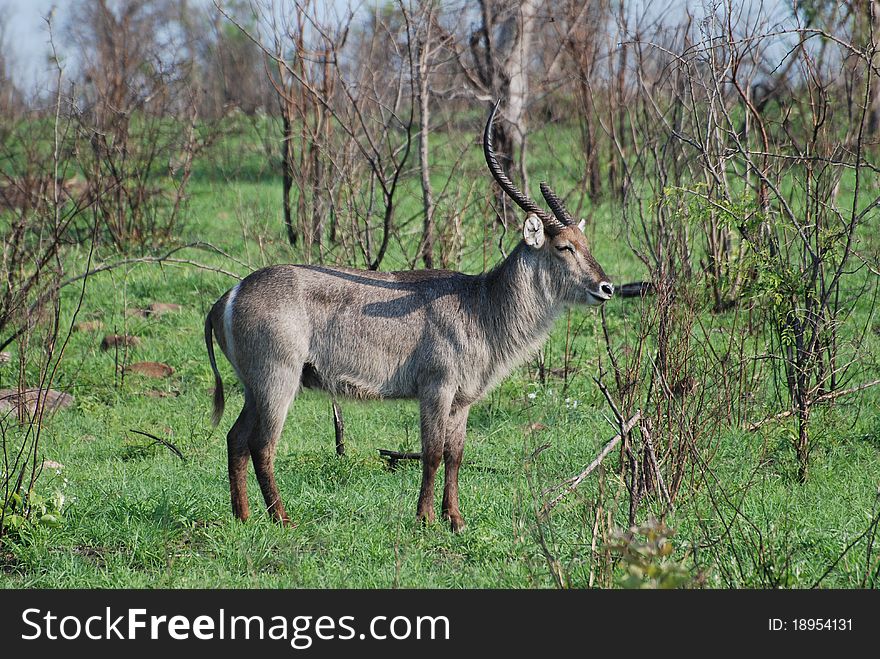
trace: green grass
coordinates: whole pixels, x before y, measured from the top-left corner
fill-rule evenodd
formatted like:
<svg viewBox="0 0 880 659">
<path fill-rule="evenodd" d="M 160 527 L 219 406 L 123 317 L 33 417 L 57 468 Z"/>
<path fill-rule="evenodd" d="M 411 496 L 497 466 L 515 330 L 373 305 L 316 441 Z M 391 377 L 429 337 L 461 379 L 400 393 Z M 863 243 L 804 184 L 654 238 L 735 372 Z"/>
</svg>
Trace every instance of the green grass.
<svg viewBox="0 0 880 659">
<path fill-rule="evenodd" d="M 585 587 L 591 578 L 593 508 L 598 498 L 609 503 L 618 489 L 615 453 L 603 478 L 591 477 L 539 527 L 534 512 L 536 492 L 580 471 L 615 432 L 608 410 L 592 379 L 604 350 L 597 311 L 575 310 L 572 325 L 584 324 L 575 342 L 575 373 L 566 392 L 557 378 L 541 386 L 524 366 L 472 410 L 461 478 L 461 505 L 469 527 L 456 536 L 441 521 L 423 528 L 414 518 L 421 469 L 409 462 L 390 472 L 376 453 L 379 448 L 418 450 L 418 410 L 412 402 L 344 403 L 347 456 L 335 456 L 329 399 L 307 390 L 294 403 L 279 445 L 276 466 L 280 489 L 295 528 L 281 528 L 267 519 L 253 474 L 249 481 L 252 516 L 244 525 L 231 518 L 226 470 L 225 434 L 242 403 L 230 366 L 220 358 L 228 393 L 226 414 L 217 430 L 209 426 L 211 377 L 203 342 L 203 317 L 210 306 L 235 280 L 191 267 L 140 264 L 91 277 L 78 320 L 100 319 L 102 331 L 73 333 L 54 387 L 75 394 L 76 406 L 58 413 L 45 424 L 38 455 L 65 466 L 44 470 L 36 488 L 45 493 L 62 490 L 67 499 L 61 525 L 29 527 L 0 547 L 0 585 L 11 587 L 553 587 L 547 554 L 558 560 L 570 586 Z M 880 476 L 880 396 L 871 390 L 817 413 L 811 478 L 799 485 L 786 423 L 758 434 L 725 428 L 712 438 L 715 487 L 685 488 L 667 524 L 676 530 L 674 558 L 695 571 L 698 564 L 708 586 L 811 585 L 871 522 Z M 284 243 L 277 180 L 259 174 L 250 157 L 242 180 L 224 181 L 213 169 L 196 172 L 184 241 L 205 240 L 254 265 L 299 259 Z M 595 256 L 618 281 L 644 278 L 644 270 L 623 242 L 619 210 L 611 203 L 595 208 L 591 239 Z M 102 334 L 125 331 L 143 340 L 125 361 L 162 361 L 176 369 L 166 381 L 117 374 L 121 354 L 98 349 Z M 867 545 L 863 540 L 833 568 L 821 585 L 856 588 L 864 575 Z M 607 305 L 608 324 L 621 344 L 629 340 L 640 303 L 616 299 Z M 146 319 L 127 316 L 125 310 L 157 301 L 181 303 L 183 311 Z M 566 326 L 563 318 L 550 340 L 554 365 L 560 364 Z M 182 459 L 130 430 L 140 430 L 168 439 L 184 453 Z M 472 246 L 465 253 L 464 270 L 477 273 L 482 265 L 482 249 Z M 244 271 L 214 254 L 195 252 L 189 255 L 209 265 Z M 79 291 L 72 287 L 64 293 L 64 319 L 69 322 Z M 418 210 L 415 182 L 401 209 L 401 218 Z M 14 386 L 16 372 L 7 366 L 0 370 L 0 387 Z M 382 268 L 402 267 L 406 260 L 395 247 Z M 649 498 L 641 515 L 658 514 L 661 503 Z M 871 309 L 861 305 L 856 326 L 870 321 Z M 869 351 L 877 354 L 877 335 L 869 332 Z M 467 229 L 477 235 L 480 220 L 471 216 Z M 548 162 L 537 153 L 532 176 Z M 72 262 L 83 265 L 87 248 L 81 247 Z M 615 524 L 626 521 L 622 505 Z M 547 428 L 531 433 L 534 422 Z"/>
</svg>

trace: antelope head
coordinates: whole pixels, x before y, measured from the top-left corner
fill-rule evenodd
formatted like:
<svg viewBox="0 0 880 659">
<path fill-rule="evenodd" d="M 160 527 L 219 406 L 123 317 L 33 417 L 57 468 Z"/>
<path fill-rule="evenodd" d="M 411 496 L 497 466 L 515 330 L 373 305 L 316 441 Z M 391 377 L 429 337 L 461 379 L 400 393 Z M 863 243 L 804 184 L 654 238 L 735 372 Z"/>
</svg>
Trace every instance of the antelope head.
<svg viewBox="0 0 880 659">
<path fill-rule="evenodd" d="M 561 289 L 566 303 L 596 305 L 602 304 L 613 296 L 614 287 L 600 265 L 591 254 L 586 237 L 583 232 L 584 222 L 576 223 L 559 198 L 546 183 L 541 182 L 540 187 L 543 196 L 553 214 L 547 212 L 516 187 L 500 166 L 492 145 L 492 126 L 501 101 L 497 101 L 484 129 L 483 141 L 484 153 L 488 167 L 499 186 L 518 206 L 528 213 L 523 228 L 523 240 L 545 264 L 549 271 L 557 273 L 564 283 Z"/>
</svg>

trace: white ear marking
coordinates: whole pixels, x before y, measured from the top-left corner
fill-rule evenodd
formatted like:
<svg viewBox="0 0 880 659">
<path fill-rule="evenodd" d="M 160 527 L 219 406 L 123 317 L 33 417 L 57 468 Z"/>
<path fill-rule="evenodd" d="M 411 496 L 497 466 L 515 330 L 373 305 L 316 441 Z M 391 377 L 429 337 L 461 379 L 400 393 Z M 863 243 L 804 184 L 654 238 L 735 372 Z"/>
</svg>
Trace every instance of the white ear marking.
<svg viewBox="0 0 880 659">
<path fill-rule="evenodd" d="M 578 224 L 578 229 L 582 232 L 584 231 L 586 224 L 586 220 L 582 218 Z"/>
<path fill-rule="evenodd" d="M 523 228 L 523 237 L 527 245 L 536 248 L 540 248 L 543 244 L 545 240 L 545 234 L 543 224 L 539 218 L 534 214 L 530 214 L 526 219 Z"/>
</svg>

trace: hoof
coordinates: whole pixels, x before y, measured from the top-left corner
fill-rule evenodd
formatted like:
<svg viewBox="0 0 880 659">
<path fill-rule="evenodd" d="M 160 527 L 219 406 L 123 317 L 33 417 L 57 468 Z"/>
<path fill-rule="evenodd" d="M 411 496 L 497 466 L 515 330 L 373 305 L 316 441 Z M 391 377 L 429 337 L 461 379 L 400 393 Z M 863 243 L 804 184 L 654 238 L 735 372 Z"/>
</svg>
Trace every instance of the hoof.
<svg viewBox="0 0 880 659">
<path fill-rule="evenodd" d="M 422 525 L 432 524 L 435 520 L 435 513 L 433 506 L 420 504 L 417 510 L 417 520 L 422 523 Z"/>
<path fill-rule="evenodd" d="M 445 514 L 444 518 L 449 522 L 452 533 L 459 533 L 465 530 L 466 524 L 462 516 L 460 515 L 451 515 Z"/>
</svg>

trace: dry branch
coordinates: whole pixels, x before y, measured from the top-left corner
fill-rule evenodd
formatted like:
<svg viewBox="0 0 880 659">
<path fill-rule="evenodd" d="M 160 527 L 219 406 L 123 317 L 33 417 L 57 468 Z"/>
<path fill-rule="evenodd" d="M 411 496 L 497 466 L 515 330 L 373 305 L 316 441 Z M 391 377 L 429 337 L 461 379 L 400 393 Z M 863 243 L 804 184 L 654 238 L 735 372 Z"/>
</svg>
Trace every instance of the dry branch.
<svg viewBox="0 0 880 659">
<path fill-rule="evenodd" d="M 184 249 L 195 248 L 214 252 L 252 270 L 252 267 L 235 259 L 224 251 L 208 243 L 200 241 L 175 247 L 163 255 L 135 257 L 100 265 L 84 273 L 75 276 L 63 281 L 59 287 L 63 287 L 80 280 L 91 275 L 125 266 L 143 263 L 174 264 L 190 265 L 197 268 L 225 275 L 240 281 L 243 277 L 224 269 L 204 264 L 188 259 L 173 258 L 172 255 Z"/>
<path fill-rule="evenodd" d="M 334 425 L 336 454 L 339 456 L 345 456 L 344 435 L 344 421 L 342 415 L 341 409 L 335 399 L 333 399 L 332 404 L 333 419 Z"/>
<path fill-rule="evenodd" d="M 667 503 L 668 508 L 671 510 L 673 506 L 672 500 L 670 494 L 662 477 L 659 465 L 654 449 L 652 436 L 650 419 L 644 419 L 640 427 L 646 452 L 649 459 L 661 491 Z"/>
<path fill-rule="evenodd" d="M 143 431 L 135 429 L 130 429 L 129 432 L 147 437 L 153 440 L 153 444 L 159 444 L 169 449 L 182 460 L 186 461 L 184 454 L 172 443 L 153 434 Z"/>
<path fill-rule="evenodd" d="M 834 391 L 819 396 L 813 400 L 810 406 L 836 399 L 843 396 L 858 392 L 876 385 L 880 383 L 880 378 L 852 388 Z M 795 413 L 794 410 L 786 410 L 745 426 L 746 431 L 753 432 L 768 423 L 790 417 Z"/>
<path fill-rule="evenodd" d="M 640 281 L 638 282 L 633 282 L 622 285 L 617 292 L 618 296 L 623 298 L 642 297 L 656 294 L 656 287 L 652 282 L 644 281 Z"/>
<path fill-rule="evenodd" d="M 399 460 L 421 460 L 421 453 L 414 453 L 402 452 L 384 449 L 379 449 L 380 456 L 388 461 L 388 468 L 393 471 L 396 467 Z"/>
<path fill-rule="evenodd" d="M 638 423 L 641 419 L 641 411 L 637 411 L 635 415 L 628 420 L 623 426 L 623 432 L 616 435 L 606 444 L 595 459 L 579 474 L 555 486 L 544 491 L 542 495 L 546 496 L 560 489 L 565 489 L 561 493 L 552 500 L 544 505 L 543 514 L 546 515 L 551 510 L 566 496 L 580 485 L 603 461 L 622 439 L 623 434 L 629 433 Z"/>
</svg>

